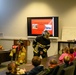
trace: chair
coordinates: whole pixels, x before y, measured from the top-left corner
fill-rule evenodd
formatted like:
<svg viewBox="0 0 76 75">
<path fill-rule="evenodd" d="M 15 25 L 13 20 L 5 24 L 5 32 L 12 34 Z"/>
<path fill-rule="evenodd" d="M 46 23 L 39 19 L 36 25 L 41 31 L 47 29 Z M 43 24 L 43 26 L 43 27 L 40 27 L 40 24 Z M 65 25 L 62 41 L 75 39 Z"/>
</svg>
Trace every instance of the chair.
<svg viewBox="0 0 76 75">
<path fill-rule="evenodd" d="M 59 68 L 59 66 L 54 67 L 56 68 L 49 69 L 51 68 L 45 69 L 37 74 L 38 75 L 56 75 Z"/>
<path fill-rule="evenodd" d="M 52 74 L 50 73 L 49 75 L 56 75 L 59 69 L 59 66 L 56 66 L 53 71 Z"/>
<path fill-rule="evenodd" d="M 60 75 L 61 71 L 64 67 L 64 64 L 60 64 L 59 67 L 58 71 L 56 75 Z"/>
<path fill-rule="evenodd" d="M 45 74 L 47 70 L 44 70 L 42 71 L 35 75 L 45 75 Z"/>
<path fill-rule="evenodd" d="M 73 63 L 74 67 L 75 65 L 74 75 L 76 75 L 76 60 L 74 60 Z"/>
<path fill-rule="evenodd" d="M 60 75 L 74 75 L 75 66 L 73 65 L 71 66 L 70 66 L 66 68 L 65 68 L 61 71 Z"/>
</svg>

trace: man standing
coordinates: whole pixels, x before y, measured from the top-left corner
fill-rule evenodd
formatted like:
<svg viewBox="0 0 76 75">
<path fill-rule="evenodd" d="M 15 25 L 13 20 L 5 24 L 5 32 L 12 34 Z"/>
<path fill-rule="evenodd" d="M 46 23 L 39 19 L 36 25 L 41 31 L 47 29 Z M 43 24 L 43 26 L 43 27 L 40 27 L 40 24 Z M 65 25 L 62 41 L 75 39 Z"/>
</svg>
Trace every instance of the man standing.
<svg viewBox="0 0 76 75">
<path fill-rule="evenodd" d="M 42 34 L 42 35 L 35 37 L 37 38 L 33 40 L 33 44 L 34 52 L 33 50 L 34 56 L 42 56 L 42 58 L 46 58 L 47 56 L 47 50 L 49 49 L 50 45 L 50 41 L 49 36 L 50 38 L 50 34 L 46 29 Z"/>
</svg>

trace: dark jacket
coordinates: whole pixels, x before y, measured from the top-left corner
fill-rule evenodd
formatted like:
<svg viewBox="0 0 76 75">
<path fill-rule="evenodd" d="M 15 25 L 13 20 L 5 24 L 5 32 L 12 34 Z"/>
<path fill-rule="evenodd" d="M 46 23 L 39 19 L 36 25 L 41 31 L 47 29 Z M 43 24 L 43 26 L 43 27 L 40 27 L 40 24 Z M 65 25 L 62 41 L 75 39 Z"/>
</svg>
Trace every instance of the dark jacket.
<svg viewBox="0 0 76 75">
<path fill-rule="evenodd" d="M 44 69 L 44 67 L 42 66 L 38 66 L 32 69 L 32 70 L 26 73 L 26 75 L 35 75 Z"/>
<path fill-rule="evenodd" d="M 43 49 L 44 49 L 48 50 L 50 47 L 50 39 L 47 39 L 42 36 L 37 36 L 36 39 L 33 40 L 33 48 L 35 48 L 38 44 L 39 46 L 38 47 L 38 51 L 43 51 Z"/>
</svg>

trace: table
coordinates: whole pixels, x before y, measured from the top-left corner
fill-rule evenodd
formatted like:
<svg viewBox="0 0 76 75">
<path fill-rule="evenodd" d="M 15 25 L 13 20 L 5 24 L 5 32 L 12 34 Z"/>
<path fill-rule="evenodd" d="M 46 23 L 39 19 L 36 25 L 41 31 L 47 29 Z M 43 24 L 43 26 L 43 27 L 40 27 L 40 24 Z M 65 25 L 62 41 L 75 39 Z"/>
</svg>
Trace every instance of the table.
<svg viewBox="0 0 76 75">
<path fill-rule="evenodd" d="M 10 51 L 0 51 L 0 64 L 7 61 L 11 61 L 11 57 L 9 55 Z"/>
</svg>

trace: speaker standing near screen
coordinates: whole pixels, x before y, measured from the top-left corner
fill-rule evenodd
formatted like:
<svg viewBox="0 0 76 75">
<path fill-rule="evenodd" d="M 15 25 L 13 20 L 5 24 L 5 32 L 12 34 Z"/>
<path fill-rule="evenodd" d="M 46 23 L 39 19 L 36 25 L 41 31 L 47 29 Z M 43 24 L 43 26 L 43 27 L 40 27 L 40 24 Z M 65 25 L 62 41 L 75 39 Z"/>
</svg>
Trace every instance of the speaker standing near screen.
<svg viewBox="0 0 76 75">
<path fill-rule="evenodd" d="M 50 38 L 50 34 L 46 29 L 42 34 L 42 35 L 35 37 L 37 38 L 33 40 L 33 45 L 34 51 L 33 49 L 34 56 L 42 56 L 42 58 L 46 58 L 47 56 L 47 50 L 49 49 L 50 45 L 50 41 L 49 36 Z"/>
</svg>

